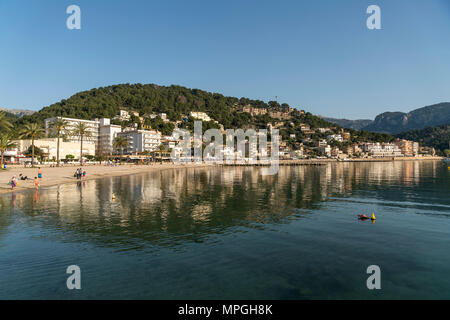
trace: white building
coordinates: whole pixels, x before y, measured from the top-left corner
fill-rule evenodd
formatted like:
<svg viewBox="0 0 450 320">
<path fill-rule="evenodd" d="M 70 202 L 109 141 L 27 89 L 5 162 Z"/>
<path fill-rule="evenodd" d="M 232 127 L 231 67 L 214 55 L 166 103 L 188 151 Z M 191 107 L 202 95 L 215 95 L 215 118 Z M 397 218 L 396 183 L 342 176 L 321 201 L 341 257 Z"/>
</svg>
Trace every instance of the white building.
<svg viewBox="0 0 450 320">
<path fill-rule="evenodd" d="M 339 142 L 343 142 L 344 140 L 341 134 L 335 134 L 333 135 L 328 135 L 327 138 L 329 140 L 334 140 Z"/>
<path fill-rule="evenodd" d="M 330 145 L 324 145 L 326 146 L 322 146 L 318 148 L 319 152 L 324 155 L 329 156 L 327 157 L 331 156 L 331 149 Z"/>
<path fill-rule="evenodd" d="M 390 143 L 367 143 L 362 146 L 363 151 L 368 153 L 372 155 L 374 157 L 390 157 L 401 156 L 402 154 L 401 150 L 396 144 Z"/>
<path fill-rule="evenodd" d="M 193 118 L 201 120 L 207 122 L 211 121 L 211 119 L 206 113 L 202 112 L 190 112 L 190 116 Z"/>
<path fill-rule="evenodd" d="M 326 140 L 322 139 L 323 140 L 319 140 L 317 143 L 317 145 L 320 149 L 320 147 L 325 147 L 329 144 L 328 143 Z"/>
<path fill-rule="evenodd" d="M 54 117 L 52 118 L 48 118 L 44 120 L 45 132 L 47 136 L 52 136 L 56 133 L 52 129 L 52 124 L 57 118 L 65 120 L 67 124 L 66 128 L 62 132 L 65 141 L 74 142 L 80 142 L 80 137 L 72 133 L 78 123 L 82 123 L 86 124 L 90 133 L 90 137 L 83 137 L 83 144 L 97 144 L 99 132 L 100 121 L 96 120 L 87 120 L 70 118 L 60 117 Z"/>
<path fill-rule="evenodd" d="M 113 145 L 114 141 L 117 136 L 122 130 L 121 125 L 114 125 L 110 124 L 110 119 L 106 118 L 102 118 L 100 121 L 98 140 L 98 145 L 97 149 L 99 154 L 104 155 L 111 155 L 113 152 Z"/>
<path fill-rule="evenodd" d="M 122 136 L 128 139 L 128 146 L 123 150 L 125 154 L 134 154 L 141 153 L 145 151 L 152 151 L 157 150 L 161 142 L 161 133 L 157 131 L 143 130 L 131 130 L 133 131 L 128 131 L 117 133 L 117 136 Z M 121 150 L 116 150 L 117 153 Z"/>
<path fill-rule="evenodd" d="M 46 159 L 52 160 L 56 160 L 57 156 L 57 138 L 46 138 L 42 139 L 38 139 L 34 141 L 35 147 L 41 149 Z M 61 160 L 66 158 L 67 155 L 73 155 L 74 157 L 79 159 L 80 155 L 81 143 L 79 142 L 71 142 L 63 141 L 63 139 L 60 139 L 60 149 L 59 151 Z M 18 158 L 24 157 L 24 153 L 32 146 L 32 141 L 29 139 L 25 140 L 19 140 L 13 141 L 16 143 L 16 147 L 9 150 L 9 152 L 7 155 Z M 87 144 L 83 143 L 83 158 L 87 155 L 95 155 L 95 145 L 91 143 Z"/>
</svg>

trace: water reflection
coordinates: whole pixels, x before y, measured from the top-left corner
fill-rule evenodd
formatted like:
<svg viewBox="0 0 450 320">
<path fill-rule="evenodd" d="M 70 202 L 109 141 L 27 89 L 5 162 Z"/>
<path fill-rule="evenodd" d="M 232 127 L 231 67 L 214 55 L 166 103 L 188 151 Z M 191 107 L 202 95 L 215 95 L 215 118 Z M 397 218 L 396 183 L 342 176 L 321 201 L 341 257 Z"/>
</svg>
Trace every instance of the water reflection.
<svg viewBox="0 0 450 320">
<path fill-rule="evenodd" d="M 300 218 L 304 215 L 313 213 L 327 201 L 335 201 L 338 197 L 350 198 L 354 201 L 378 201 L 405 206 L 410 205 L 424 208 L 427 204 L 445 216 L 449 210 L 449 173 L 440 162 L 432 161 L 428 162 L 410 161 L 385 163 L 340 163 L 314 167 L 308 166 L 282 167 L 277 176 L 262 176 L 258 169 L 242 167 L 179 169 L 122 177 L 112 177 L 73 184 L 67 184 L 40 190 L 1 196 L 0 236 L 5 233 L 13 216 L 26 216 L 31 218 L 26 222 L 47 229 L 64 230 L 64 241 L 91 240 L 105 246 L 131 245 L 135 248 L 143 248 L 148 244 L 164 246 L 173 246 L 187 240 L 201 242 L 211 235 L 237 231 L 238 227 L 263 229 L 271 225 L 288 222 L 290 218 Z M 355 193 L 360 199 L 352 199 Z"/>
</svg>

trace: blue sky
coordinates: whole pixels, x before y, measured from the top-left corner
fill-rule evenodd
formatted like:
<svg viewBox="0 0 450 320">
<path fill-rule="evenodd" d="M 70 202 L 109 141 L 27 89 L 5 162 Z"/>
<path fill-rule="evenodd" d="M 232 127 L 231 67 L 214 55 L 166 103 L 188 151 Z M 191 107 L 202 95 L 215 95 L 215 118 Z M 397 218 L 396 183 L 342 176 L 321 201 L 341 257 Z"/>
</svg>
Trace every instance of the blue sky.
<svg viewBox="0 0 450 320">
<path fill-rule="evenodd" d="M 320 115 L 351 118 L 372 118 L 383 111 L 409 111 L 418 107 L 450 100 L 450 0 L 400 0 L 392 1 L 370 0 L 308 0 L 279 1 L 253 0 L 192 0 L 188 1 L 116 0 L 0 0 L 0 106 L 10 108 L 27 108 L 36 110 L 70 96 L 79 91 L 119 83 L 155 83 L 163 85 L 175 84 L 222 93 L 229 96 L 246 97 L 267 101 L 275 99 Z M 68 30 L 66 26 L 66 8 L 72 4 L 80 5 L 82 15 L 82 30 Z M 366 8 L 372 4 L 380 5 L 382 17 L 382 30 L 368 30 L 366 26 Z"/>
</svg>

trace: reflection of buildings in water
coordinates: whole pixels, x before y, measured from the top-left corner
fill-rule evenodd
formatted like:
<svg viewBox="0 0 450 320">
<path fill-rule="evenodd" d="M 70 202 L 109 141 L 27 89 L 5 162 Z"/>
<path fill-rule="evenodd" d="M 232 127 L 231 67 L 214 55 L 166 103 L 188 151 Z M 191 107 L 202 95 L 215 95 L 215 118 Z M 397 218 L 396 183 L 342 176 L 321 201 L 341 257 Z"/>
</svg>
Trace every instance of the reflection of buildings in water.
<svg viewBox="0 0 450 320">
<path fill-rule="evenodd" d="M 212 208 L 210 204 L 199 204 L 201 205 L 196 205 L 192 208 L 191 213 L 191 217 L 192 217 L 194 221 L 205 221 L 209 220 L 209 216 L 212 211 Z"/>
<path fill-rule="evenodd" d="M 166 182 L 161 179 L 151 179 L 154 177 L 142 176 L 140 180 L 139 179 L 141 194 L 141 200 L 143 204 L 150 204 L 161 201 L 163 196 L 162 183 Z M 170 192 L 169 190 L 166 190 L 166 194 Z M 166 184 L 166 186 L 170 186 L 172 184 Z"/>
<path fill-rule="evenodd" d="M 2 214 L 15 204 L 16 209 L 27 208 L 27 213 L 52 215 L 59 224 L 92 232 L 104 229 L 109 230 L 115 226 L 121 227 L 111 232 L 121 232 L 125 229 L 140 228 L 137 233 L 152 229 L 159 231 L 171 231 L 172 226 L 177 223 L 182 223 L 187 230 L 197 223 L 202 229 L 215 224 L 221 227 L 236 225 L 237 221 L 262 222 L 266 219 L 290 215 L 295 209 L 308 208 L 334 194 L 347 194 L 355 189 L 367 189 L 374 185 L 409 185 L 422 183 L 424 178 L 435 177 L 442 166 L 437 162 L 394 162 L 346 163 L 331 163 L 321 166 L 308 166 L 280 167 L 279 174 L 272 176 L 261 176 L 259 168 L 239 167 L 205 168 L 166 170 L 144 174 L 94 180 L 79 184 L 75 183 L 46 188 L 40 191 L 38 202 L 33 199 L 34 192 L 18 193 L 16 197 L 2 196 L 0 201 Z M 112 194 L 116 194 L 116 200 L 112 199 Z"/>
</svg>

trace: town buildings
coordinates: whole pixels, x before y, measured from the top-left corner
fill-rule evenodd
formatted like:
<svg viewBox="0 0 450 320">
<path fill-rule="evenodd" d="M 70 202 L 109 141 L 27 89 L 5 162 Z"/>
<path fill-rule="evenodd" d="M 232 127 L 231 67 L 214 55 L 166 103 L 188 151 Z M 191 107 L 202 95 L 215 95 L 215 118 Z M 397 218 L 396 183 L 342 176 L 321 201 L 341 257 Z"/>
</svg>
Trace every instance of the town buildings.
<svg viewBox="0 0 450 320">
<path fill-rule="evenodd" d="M 87 126 L 90 133 L 90 137 L 83 137 L 83 143 L 92 144 L 96 144 L 98 139 L 100 122 L 99 120 L 90 120 L 78 119 L 62 117 L 54 117 L 52 118 L 48 118 L 44 120 L 44 124 L 46 136 L 51 136 L 55 134 L 52 130 L 52 124 L 57 118 L 65 120 L 67 124 L 65 128 L 62 132 L 62 136 L 65 136 L 66 141 L 76 142 L 80 142 L 80 137 L 72 133 L 78 123 L 83 123 Z"/>
<path fill-rule="evenodd" d="M 404 139 L 397 141 L 396 144 L 399 148 L 404 156 L 417 156 L 419 153 L 419 144 L 416 142 L 405 140 Z"/>
<path fill-rule="evenodd" d="M 34 142 L 35 148 L 39 148 L 42 152 L 43 158 L 50 160 L 57 160 L 57 138 L 45 138 L 43 139 L 36 139 Z M 20 159 L 28 158 L 32 155 L 25 155 L 32 145 L 32 141 L 28 139 L 26 140 L 19 140 L 13 141 L 16 143 L 16 147 L 9 150 L 6 155 L 9 157 L 11 162 L 20 162 Z M 60 148 L 59 153 L 60 159 L 64 159 L 71 155 L 75 158 L 80 158 L 81 142 L 65 141 L 60 138 Z M 83 155 L 95 155 L 95 145 L 90 143 L 86 144 L 83 143 Z"/>
<path fill-rule="evenodd" d="M 147 151 L 149 152 L 154 151 L 160 146 L 161 142 L 161 133 L 157 131 L 151 130 L 131 130 L 118 133 L 117 132 L 117 136 L 121 136 L 127 138 L 128 144 L 123 150 L 123 154 L 138 154 Z M 116 153 L 120 153 L 120 149 L 116 149 Z"/>
<path fill-rule="evenodd" d="M 121 125 L 114 125 L 110 123 L 110 119 L 106 118 L 100 119 L 99 132 L 97 146 L 97 154 L 105 156 L 112 155 L 114 151 L 113 146 L 114 141 L 118 134 L 123 131 Z"/>
<path fill-rule="evenodd" d="M 362 150 L 370 155 L 374 157 L 397 157 L 402 156 L 402 153 L 400 149 L 396 144 L 392 143 L 380 143 L 376 142 L 378 143 L 366 143 L 362 145 Z"/>
</svg>

